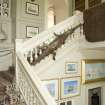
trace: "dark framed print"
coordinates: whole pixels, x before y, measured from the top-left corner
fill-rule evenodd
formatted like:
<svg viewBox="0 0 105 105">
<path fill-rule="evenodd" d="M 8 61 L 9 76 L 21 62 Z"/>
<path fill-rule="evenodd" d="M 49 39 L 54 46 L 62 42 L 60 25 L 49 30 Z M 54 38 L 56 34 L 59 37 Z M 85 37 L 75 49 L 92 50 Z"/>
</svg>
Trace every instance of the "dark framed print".
<svg viewBox="0 0 105 105">
<path fill-rule="evenodd" d="M 72 105 L 72 101 L 67 101 L 67 105 Z"/>
<path fill-rule="evenodd" d="M 64 101 L 59 103 L 59 105 L 72 105 L 72 101 L 70 100 L 66 100 Z"/>
<path fill-rule="evenodd" d="M 65 102 L 61 102 L 60 105 L 65 105 Z"/>
<path fill-rule="evenodd" d="M 32 3 L 28 2 L 26 2 L 26 13 L 29 14 L 35 15 L 39 16 L 39 5 L 37 4 Z"/>
<path fill-rule="evenodd" d="M 39 28 L 37 27 L 30 26 L 26 26 L 26 35 L 28 38 L 32 38 L 33 37 L 39 33 Z"/>
</svg>

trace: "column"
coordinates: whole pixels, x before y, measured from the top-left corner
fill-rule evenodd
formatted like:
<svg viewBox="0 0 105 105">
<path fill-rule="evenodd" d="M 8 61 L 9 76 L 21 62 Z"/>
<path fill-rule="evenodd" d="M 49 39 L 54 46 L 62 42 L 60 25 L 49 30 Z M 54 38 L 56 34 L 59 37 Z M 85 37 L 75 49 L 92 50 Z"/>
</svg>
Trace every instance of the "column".
<svg viewBox="0 0 105 105">
<path fill-rule="evenodd" d="M 68 13 L 68 17 L 73 15 L 73 12 L 75 8 L 75 0 L 65 0 L 66 5 L 67 7 Z"/>
</svg>

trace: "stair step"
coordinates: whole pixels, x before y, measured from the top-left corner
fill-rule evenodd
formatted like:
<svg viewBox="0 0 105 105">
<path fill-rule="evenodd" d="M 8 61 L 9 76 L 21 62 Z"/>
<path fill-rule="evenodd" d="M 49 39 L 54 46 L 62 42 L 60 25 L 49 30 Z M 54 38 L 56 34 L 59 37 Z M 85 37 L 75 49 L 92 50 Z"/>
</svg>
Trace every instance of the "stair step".
<svg viewBox="0 0 105 105">
<path fill-rule="evenodd" d="M 9 71 L 0 71 L 0 76 L 1 78 L 7 80 L 5 81 L 12 82 L 13 80 L 15 75 L 14 74 L 11 70 L 7 70 Z"/>
</svg>

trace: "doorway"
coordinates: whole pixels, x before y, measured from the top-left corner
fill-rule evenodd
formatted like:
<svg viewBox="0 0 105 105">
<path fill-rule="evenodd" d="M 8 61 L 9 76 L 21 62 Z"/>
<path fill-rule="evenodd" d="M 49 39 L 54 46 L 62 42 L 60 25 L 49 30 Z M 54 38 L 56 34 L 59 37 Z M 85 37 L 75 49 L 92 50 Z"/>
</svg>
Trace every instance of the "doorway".
<svg viewBox="0 0 105 105">
<path fill-rule="evenodd" d="M 101 97 L 102 99 L 101 94 L 101 87 L 96 87 L 98 88 L 89 89 L 88 92 L 88 105 L 102 105 L 101 102 Z"/>
</svg>

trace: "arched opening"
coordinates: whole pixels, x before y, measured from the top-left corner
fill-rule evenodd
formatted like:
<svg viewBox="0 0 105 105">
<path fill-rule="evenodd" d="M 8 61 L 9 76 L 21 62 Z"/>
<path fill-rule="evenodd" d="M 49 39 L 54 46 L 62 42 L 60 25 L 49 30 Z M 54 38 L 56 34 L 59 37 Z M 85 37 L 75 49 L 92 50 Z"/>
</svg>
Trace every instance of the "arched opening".
<svg viewBox="0 0 105 105">
<path fill-rule="evenodd" d="M 52 27 L 55 23 L 55 18 L 54 7 L 49 7 L 48 10 L 48 28 Z"/>
</svg>

